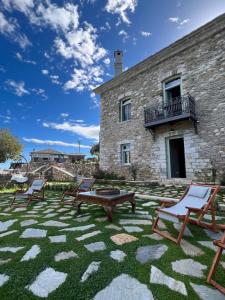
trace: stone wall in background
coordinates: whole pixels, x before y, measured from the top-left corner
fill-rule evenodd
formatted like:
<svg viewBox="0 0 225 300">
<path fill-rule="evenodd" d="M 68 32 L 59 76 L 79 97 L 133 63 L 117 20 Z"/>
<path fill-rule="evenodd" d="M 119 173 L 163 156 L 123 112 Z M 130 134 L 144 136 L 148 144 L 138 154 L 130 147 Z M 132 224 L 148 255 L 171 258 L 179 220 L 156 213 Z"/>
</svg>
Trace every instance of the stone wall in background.
<svg viewBox="0 0 225 300">
<path fill-rule="evenodd" d="M 121 155 L 120 150 L 121 144 L 131 143 L 131 163 L 137 166 L 137 180 L 150 180 L 167 181 L 166 138 L 173 136 L 182 136 L 184 139 L 187 179 L 211 181 L 215 176 L 218 181 L 225 180 L 225 86 L 224 82 L 225 68 L 225 21 L 224 16 L 212 24 L 193 34 L 187 36 L 185 40 L 180 40 L 177 44 L 167 48 L 161 52 L 152 59 L 146 60 L 116 78 L 115 86 L 112 80 L 109 84 L 109 88 L 101 93 L 100 159 L 100 169 L 113 171 L 130 179 L 132 175 L 130 166 L 121 166 Z M 182 83 L 182 95 L 189 94 L 195 98 L 198 122 L 197 127 L 199 131 L 195 132 L 192 122 L 188 120 L 162 126 L 156 128 L 154 139 L 149 130 L 144 129 L 144 108 L 150 106 L 156 106 L 163 104 L 163 81 L 181 75 Z M 131 120 L 124 122 L 119 121 L 119 101 L 127 98 L 131 98 Z"/>
</svg>

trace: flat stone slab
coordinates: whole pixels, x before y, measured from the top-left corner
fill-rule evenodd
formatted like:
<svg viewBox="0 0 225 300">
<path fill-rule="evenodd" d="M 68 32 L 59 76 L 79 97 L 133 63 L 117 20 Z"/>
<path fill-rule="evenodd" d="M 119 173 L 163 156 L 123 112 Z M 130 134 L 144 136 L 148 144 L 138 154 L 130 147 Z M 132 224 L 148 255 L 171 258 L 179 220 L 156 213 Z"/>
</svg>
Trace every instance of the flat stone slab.
<svg viewBox="0 0 225 300">
<path fill-rule="evenodd" d="M 59 231 L 66 231 L 71 232 L 69 231 L 73 232 L 80 231 L 84 231 L 92 228 L 96 226 L 95 224 L 91 224 L 82 226 L 75 227 L 62 229 Z"/>
<path fill-rule="evenodd" d="M 13 234 L 18 232 L 18 230 L 10 230 L 12 231 L 8 231 L 0 234 L 0 238 Z"/>
<path fill-rule="evenodd" d="M 74 257 L 78 258 L 78 255 L 73 251 L 69 251 L 67 252 L 61 252 L 57 254 L 56 254 L 54 258 L 56 262 L 58 262 L 62 260 L 66 260 L 72 258 L 76 258 Z"/>
<path fill-rule="evenodd" d="M 207 300 L 211 299 L 216 300 L 225 300 L 225 296 L 221 293 L 218 290 L 207 287 L 203 285 L 199 285 L 192 283 L 190 283 L 193 289 L 199 297 L 202 300 Z"/>
<path fill-rule="evenodd" d="M 38 223 L 38 221 L 31 219 L 27 220 L 25 220 L 20 223 L 20 226 L 23 227 L 24 227 L 36 224 Z"/>
<path fill-rule="evenodd" d="M 187 296 L 187 291 L 184 283 L 164 274 L 162 271 L 154 266 L 151 266 L 150 281 L 150 283 L 153 283 L 162 285 L 166 285 L 168 288 L 181 294 Z"/>
<path fill-rule="evenodd" d="M 0 274 L 0 288 L 2 286 L 9 280 L 9 276 L 4 274 Z"/>
<path fill-rule="evenodd" d="M 203 270 L 207 270 L 207 266 L 200 264 L 202 263 L 197 262 L 192 259 L 184 259 L 182 260 L 176 261 L 171 263 L 173 271 L 174 271 L 181 274 L 195 277 L 199 278 L 203 278 L 204 276 Z"/>
<path fill-rule="evenodd" d="M 28 261 L 32 259 L 35 259 L 41 251 L 39 246 L 37 245 L 33 245 L 30 250 L 29 249 L 23 257 L 22 256 L 21 262 L 24 261 Z"/>
<path fill-rule="evenodd" d="M 124 299 L 135 300 L 139 299 L 142 300 L 154 300 L 152 293 L 148 288 L 147 285 L 140 283 L 137 279 L 133 278 L 126 274 L 121 274 L 121 275 L 113 279 L 111 283 L 105 288 L 99 292 L 98 292 L 94 298 L 94 300 L 101 300 L 105 299 L 110 300 L 126 300 Z"/>
<path fill-rule="evenodd" d="M 126 255 L 123 251 L 119 250 L 115 250 L 110 252 L 110 257 L 115 260 L 119 262 L 121 262 L 125 259 Z"/>
<path fill-rule="evenodd" d="M 144 207 L 148 207 L 155 206 L 159 205 L 159 203 L 152 201 L 148 201 L 150 202 L 143 203 L 142 206 Z"/>
<path fill-rule="evenodd" d="M 82 236 L 75 238 L 77 241 L 80 241 L 90 238 L 99 234 L 102 233 L 100 230 L 96 230 L 98 231 L 95 231 L 88 233 L 82 235 Z"/>
<path fill-rule="evenodd" d="M 82 283 L 86 281 L 92 274 L 97 272 L 100 266 L 101 262 L 102 261 L 93 261 L 88 267 L 87 269 L 82 276 L 80 282 L 82 282 Z"/>
<path fill-rule="evenodd" d="M 119 222 L 119 224 L 124 225 L 150 225 L 153 223 L 149 220 L 147 220 L 145 219 L 146 220 L 135 219 L 121 219 Z"/>
<path fill-rule="evenodd" d="M 25 247 L 0 247 L 0 252 L 9 252 L 14 253 L 18 252 L 18 251 L 23 249 Z"/>
<path fill-rule="evenodd" d="M 48 297 L 49 294 L 55 290 L 66 280 L 67 274 L 65 273 L 56 271 L 52 268 L 47 268 L 39 274 L 35 280 L 31 285 L 25 287 L 35 295 L 44 298 Z"/>
<path fill-rule="evenodd" d="M 51 221 L 47 221 L 43 223 L 38 224 L 40 225 L 48 227 L 65 227 L 69 226 L 69 224 L 58 221 L 50 220 Z"/>
<path fill-rule="evenodd" d="M 213 240 L 220 240 L 222 238 L 223 234 L 221 231 L 217 232 L 214 232 L 210 230 L 204 229 L 205 232 L 207 236 L 211 238 Z"/>
<path fill-rule="evenodd" d="M 217 251 L 218 247 L 213 244 L 213 242 L 209 241 L 198 241 L 198 243 L 205 247 L 208 247 L 206 248 L 210 249 L 214 251 Z M 224 251 L 223 254 L 225 254 Z"/>
<path fill-rule="evenodd" d="M 142 232 L 143 230 L 143 229 L 137 226 L 123 226 L 123 228 L 124 228 L 126 232 L 130 233 L 137 232 Z"/>
<path fill-rule="evenodd" d="M 47 214 L 42 218 L 47 219 L 52 218 L 58 215 L 58 213 L 48 213 L 50 214 Z M 57 225 L 57 227 L 58 227 L 58 226 Z"/>
<path fill-rule="evenodd" d="M 0 232 L 7 231 L 9 227 L 13 225 L 17 220 L 18 219 L 12 219 L 14 220 L 10 220 L 3 222 L 0 221 Z"/>
<path fill-rule="evenodd" d="M 65 243 L 66 241 L 66 235 L 59 235 L 57 236 L 49 236 L 50 242 L 53 243 Z"/>
<path fill-rule="evenodd" d="M 79 222 L 85 222 L 90 221 L 88 220 L 92 217 L 90 216 L 84 216 L 82 217 L 76 218 L 76 221 Z"/>
<path fill-rule="evenodd" d="M 110 237 L 110 238 L 114 243 L 118 245 L 122 245 L 124 244 L 133 242 L 138 240 L 139 239 L 131 235 L 129 235 L 125 233 L 120 233 L 122 234 L 117 234 Z"/>
<path fill-rule="evenodd" d="M 138 248 L 136 254 L 136 260 L 137 260 L 142 264 L 146 263 L 149 261 L 160 259 L 168 249 L 167 245 L 159 244 L 157 245 L 147 246 L 143 246 Z"/>
<path fill-rule="evenodd" d="M 113 224 L 108 224 L 110 225 L 105 226 L 105 228 L 109 229 L 118 230 L 116 231 L 121 231 L 122 229 L 122 228 Z"/>
<path fill-rule="evenodd" d="M 184 236 L 189 237 L 193 237 L 193 235 L 188 227 L 186 225 L 184 232 Z M 178 232 L 180 232 L 182 224 L 178 223 L 174 223 L 173 226 Z"/>
<path fill-rule="evenodd" d="M 180 245 L 184 253 L 189 256 L 194 257 L 203 255 L 205 253 L 200 248 L 190 243 L 183 239 L 182 238 Z"/>
<path fill-rule="evenodd" d="M 86 245 L 84 245 L 87 250 L 91 252 L 101 251 L 106 249 L 106 247 L 105 243 L 100 241 L 100 242 L 91 243 Z"/>
<path fill-rule="evenodd" d="M 23 238 L 42 238 L 46 237 L 47 233 L 47 230 L 37 229 L 31 228 L 27 228 L 22 234 L 20 237 Z"/>
</svg>

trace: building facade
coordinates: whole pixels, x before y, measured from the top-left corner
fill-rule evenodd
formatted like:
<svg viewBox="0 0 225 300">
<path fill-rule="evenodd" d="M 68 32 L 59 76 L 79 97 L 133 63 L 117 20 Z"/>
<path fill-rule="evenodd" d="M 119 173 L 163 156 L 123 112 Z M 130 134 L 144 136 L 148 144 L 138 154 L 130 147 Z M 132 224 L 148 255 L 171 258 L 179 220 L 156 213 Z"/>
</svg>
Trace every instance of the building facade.
<svg viewBox="0 0 225 300">
<path fill-rule="evenodd" d="M 31 163 L 49 163 L 53 162 L 58 163 L 74 163 L 85 158 L 85 155 L 80 153 L 72 153 L 70 154 L 61 152 L 51 149 L 44 149 L 46 150 L 33 151 L 30 153 L 31 159 Z"/>
<path fill-rule="evenodd" d="M 175 178 L 200 180 L 211 179 L 225 180 L 225 14 L 217 18 L 122 73 L 95 89 L 96 93 L 100 94 L 101 100 L 100 149 L 100 169 L 113 171 L 128 178 L 132 178 L 132 170 L 136 172 L 139 180 L 155 180 L 164 181 Z"/>
</svg>

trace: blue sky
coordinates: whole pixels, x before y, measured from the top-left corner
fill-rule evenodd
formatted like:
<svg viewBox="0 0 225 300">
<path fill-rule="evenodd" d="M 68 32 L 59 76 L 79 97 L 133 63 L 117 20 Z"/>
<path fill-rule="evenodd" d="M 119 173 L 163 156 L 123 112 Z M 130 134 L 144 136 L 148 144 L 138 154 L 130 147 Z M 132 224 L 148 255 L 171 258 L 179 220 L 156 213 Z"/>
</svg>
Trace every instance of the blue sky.
<svg viewBox="0 0 225 300">
<path fill-rule="evenodd" d="M 60 151 L 71 152 L 78 152 L 77 142 L 80 141 L 82 153 L 89 154 L 89 147 L 98 140 L 100 116 L 99 111 L 99 98 L 92 93 L 93 88 L 113 77 L 113 50 L 120 49 L 124 51 L 124 69 L 128 68 L 219 15 L 225 12 L 225 0 L 219 0 L 82 0 L 59 1 L 47 0 L 0 0 L 0 128 L 9 128 L 13 134 L 17 136 L 24 145 L 24 155 L 29 158 L 29 152 L 34 149 L 53 148 Z"/>
</svg>

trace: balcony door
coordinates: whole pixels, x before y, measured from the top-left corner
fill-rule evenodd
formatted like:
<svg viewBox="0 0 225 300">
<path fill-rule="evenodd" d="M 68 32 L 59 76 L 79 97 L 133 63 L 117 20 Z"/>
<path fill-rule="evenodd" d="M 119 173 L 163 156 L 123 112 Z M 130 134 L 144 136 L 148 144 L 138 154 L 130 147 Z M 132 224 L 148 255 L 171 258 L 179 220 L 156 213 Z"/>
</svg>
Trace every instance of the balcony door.
<svg viewBox="0 0 225 300">
<path fill-rule="evenodd" d="M 186 178 L 185 154 L 184 144 L 184 140 L 183 137 L 172 137 L 167 140 L 167 153 L 168 173 L 168 177 L 171 178 Z"/>
<path fill-rule="evenodd" d="M 181 92 L 181 78 L 179 77 L 172 80 L 164 82 L 164 97 L 165 109 L 165 113 L 168 117 L 169 116 L 179 115 L 182 109 L 180 98 L 182 93 Z"/>
</svg>

